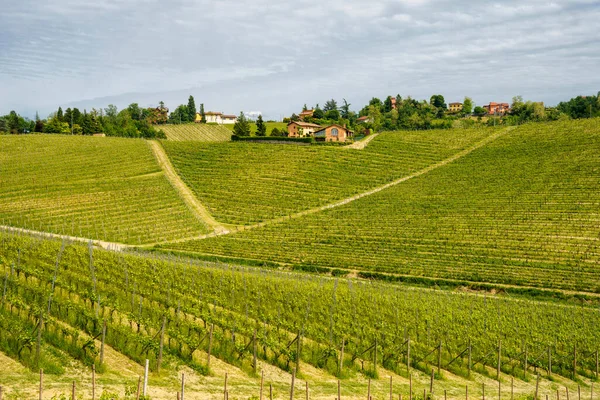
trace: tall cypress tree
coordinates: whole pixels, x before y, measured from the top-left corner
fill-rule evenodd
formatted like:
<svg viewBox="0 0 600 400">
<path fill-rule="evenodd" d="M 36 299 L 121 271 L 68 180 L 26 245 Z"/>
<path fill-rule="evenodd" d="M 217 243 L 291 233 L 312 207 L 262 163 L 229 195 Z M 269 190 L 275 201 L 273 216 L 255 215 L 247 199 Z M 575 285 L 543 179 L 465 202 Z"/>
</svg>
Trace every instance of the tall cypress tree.
<svg viewBox="0 0 600 400">
<path fill-rule="evenodd" d="M 187 121 L 190 122 L 194 122 L 196 117 L 196 108 L 194 99 L 192 95 L 190 95 L 188 101 L 187 110 L 188 108 L 188 117 Z"/>
<path fill-rule="evenodd" d="M 202 102 L 200 106 L 201 123 L 206 123 L 206 116 L 204 108 L 204 104 Z"/>
<path fill-rule="evenodd" d="M 264 122 L 261 114 L 260 113 L 257 119 L 256 124 L 257 129 L 256 136 L 266 136 L 266 126 Z"/>
</svg>

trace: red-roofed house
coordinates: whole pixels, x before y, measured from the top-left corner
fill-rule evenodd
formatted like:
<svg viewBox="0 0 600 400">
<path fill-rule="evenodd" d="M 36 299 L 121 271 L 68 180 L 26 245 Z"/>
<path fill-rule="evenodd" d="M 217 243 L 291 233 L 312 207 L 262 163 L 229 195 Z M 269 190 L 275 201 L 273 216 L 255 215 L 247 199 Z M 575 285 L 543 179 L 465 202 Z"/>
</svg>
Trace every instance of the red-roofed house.
<svg viewBox="0 0 600 400">
<path fill-rule="evenodd" d="M 503 115 L 507 113 L 510 109 L 510 105 L 507 103 L 502 103 L 490 102 L 489 105 L 484 105 L 483 108 L 487 111 L 488 115 Z"/>
</svg>

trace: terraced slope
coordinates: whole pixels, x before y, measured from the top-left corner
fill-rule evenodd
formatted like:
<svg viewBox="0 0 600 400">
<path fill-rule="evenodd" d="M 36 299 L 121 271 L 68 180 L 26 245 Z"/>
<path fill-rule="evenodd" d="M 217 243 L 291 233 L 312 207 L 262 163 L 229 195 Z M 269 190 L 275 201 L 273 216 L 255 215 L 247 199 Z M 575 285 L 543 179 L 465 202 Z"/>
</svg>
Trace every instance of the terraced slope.
<svg viewBox="0 0 600 400">
<path fill-rule="evenodd" d="M 160 129 L 164 131 L 169 141 L 189 141 L 212 142 L 225 142 L 231 140 L 231 130 L 221 125 L 217 125 L 195 124 L 167 125 L 161 125 Z"/>
<path fill-rule="evenodd" d="M 164 146 L 173 164 L 181 177 L 219 222 L 240 225 L 247 225 L 295 213 L 340 200 L 410 174 L 453 155 L 495 132 L 490 129 L 476 130 L 431 131 L 411 132 L 392 132 L 381 134 L 371 142 L 367 148 L 359 151 L 342 147 L 322 146 L 302 146 L 247 143 L 206 144 L 165 142 Z"/>
<path fill-rule="evenodd" d="M 133 244 L 158 242 L 193 236 L 207 231 L 203 224 L 194 217 L 163 175 L 147 143 L 142 140 L 111 138 L 35 135 L 21 136 L 0 136 L 0 224 L 29 229 L 109 241 Z"/>
<path fill-rule="evenodd" d="M 338 208 L 228 236 L 168 245 L 172 249 L 295 264 L 305 264 L 404 275 L 403 279 L 425 278 L 554 288 L 600 293 L 600 119 L 588 121 L 525 125 L 454 162 L 404 183 Z M 366 150 L 380 146 L 382 142 L 376 139 Z"/>
</svg>

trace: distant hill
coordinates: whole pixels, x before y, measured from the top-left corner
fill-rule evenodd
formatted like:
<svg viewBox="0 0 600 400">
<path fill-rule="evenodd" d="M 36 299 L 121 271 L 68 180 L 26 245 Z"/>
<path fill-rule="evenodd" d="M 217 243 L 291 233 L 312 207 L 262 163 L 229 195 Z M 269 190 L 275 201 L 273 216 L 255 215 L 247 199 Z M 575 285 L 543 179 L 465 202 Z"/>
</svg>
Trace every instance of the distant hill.
<svg viewBox="0 0 600 400">
<path fill-rule="evenodd" d="M 163 125 L 158 128 L 161 129 L 165 132 L 168 140 L 173 141 L 189 141 L 212 142 L 225 142 L 231 140 L 231 130 L 226 128 L 222 125 L 196 124 L 183 124 L 181 125 Z"/>
</svg>

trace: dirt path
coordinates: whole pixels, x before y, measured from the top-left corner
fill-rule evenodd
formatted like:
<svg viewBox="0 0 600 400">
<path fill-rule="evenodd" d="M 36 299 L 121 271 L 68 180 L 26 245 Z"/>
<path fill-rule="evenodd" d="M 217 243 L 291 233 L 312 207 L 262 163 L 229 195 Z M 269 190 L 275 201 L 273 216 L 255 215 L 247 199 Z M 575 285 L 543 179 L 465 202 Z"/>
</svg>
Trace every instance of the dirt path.
<svg viewBox="0 0 600 400">
<path fill-rule="evenodd" d="M 361 140 L 347 146 L 345 146 L 345 148 L 352 149 L 357 149 L 361 150 L 365 148 L 373 139 L 379 135 L 380 134 L 372 134 Z"/>
<path fill-rule="evenodd" d="M 0 225 L 0 230 L 12 233 L 26 234 L 45 238 L 60 239 L 72 242 L 77 242 L 88 243 L 91 241 L 93 245 L 107 250 L 122 251 L 135 246 L 126 245 L 126 244 L 96 240 L 80 237 L 58 234 L 15 227 L 3 225 Z"/>
<path fill-rule="evenodd" d="M 157 141 L 148 141 L 160 167 L 171 184 L 176 190 L 182 199 L 198 219 L 204 223 L 211 230 L 218 234 L 225 234 L 229 232 L 227 228 L 215 220 L 205 207 L 196 197 L 191 190 L 178 175 L 168 157 L 161 144 Z"/>
</svg>

